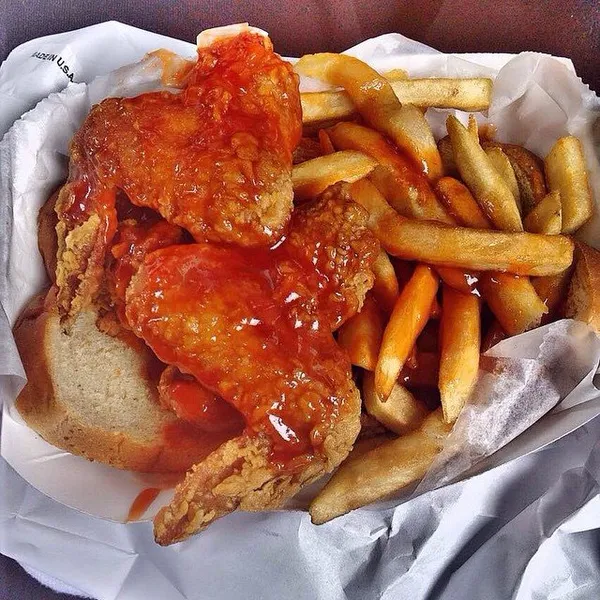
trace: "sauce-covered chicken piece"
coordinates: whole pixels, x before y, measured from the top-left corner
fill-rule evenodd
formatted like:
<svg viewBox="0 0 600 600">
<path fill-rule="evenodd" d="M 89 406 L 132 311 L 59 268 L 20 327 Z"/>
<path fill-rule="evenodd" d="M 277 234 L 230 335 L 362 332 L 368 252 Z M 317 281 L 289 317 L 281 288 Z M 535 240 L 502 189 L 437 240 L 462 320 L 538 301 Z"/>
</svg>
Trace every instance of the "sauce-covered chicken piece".
<svg viewBox="0 0 600 600">
<path fill-rule="evenodd" d="M 109 98 L 94 107 L 72 141 L 69 180 L 61 191 L 57 204 L 59 248 L 59 302 L 64 314 L 75 312 L 93 296 L 96 290 L 106 247 L 113 237 L 116 225 L 115 194 L 121 189 L 133 204 L 154 209 L 170 223 L 185 228 L 198 241 L 227 242 L 249 247 L 272 245 L 282 236 L 290 218 L 293 196 L 291 179 L 292 153 L 301 135 L 301 112 L 297 78 L 290 65 L 276 55 L 268 38 L 252 33 L 243 33 L 198 49 L 198 59 L 181 91 L 148 93 L 134 98 Z"/>
<path fill-rule="evenodd" d="M 374 278 L 370 268 L 379 248 L 377 242 L 366 228 L 366 213 L 345 196 L 341 188 L 334 188 L 313 204 L 297 209 L 287 239 L 273 249 L 249 251 L 201 244 L 174 246 L 148 254 L 126 293 L 127 318 L 134 331 L 143 338 L 161 360 L 194 377 L 200 385 L 226 400 L 240 412 L 246 423 L 245 433 L 223 445 L 195 468 L 177 490 L 173 503 L 159 514 L 156 525 L 157 540 L 165 544 L 187 536 L 238 506 L 244 509 L 278 506 L 302 485 L 335 467 L 348 453 L 359 430 L 360 398 L 352 380 L 349 360 L 333 339 L 332 330 L 357 310 Z"/>
</svg>

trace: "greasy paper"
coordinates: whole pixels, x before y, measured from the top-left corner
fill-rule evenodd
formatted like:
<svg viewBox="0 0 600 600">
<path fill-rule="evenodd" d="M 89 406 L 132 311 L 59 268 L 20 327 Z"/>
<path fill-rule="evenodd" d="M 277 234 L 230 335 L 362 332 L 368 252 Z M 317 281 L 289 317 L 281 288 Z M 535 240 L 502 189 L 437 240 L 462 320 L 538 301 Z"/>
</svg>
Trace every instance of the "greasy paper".
<svg viewBox="0 0 600 600">
<path fill-rule="evenodd" d="M 123 520 L 135 495 L 149 483 L 144 477 L 88 462 L 48 445 L 24 425 L 12 404 L 23 375 L 9 331 L 26 302 L 45 285 L 45 274 L 37 250 L 36 216 L 40 206 L 66 175 L 68 142 L 92 104 L 109 95 L 133 95 L 160 87 L 159 61 L 149 58 L 131 66 L 126 65 L 143 59 L 145 52 L 164 46 L 191 57 L 195 47 L 112 23 L 96 27 L 93 45 L 86 30 L 29 43 L 14 52 L 0 71 L 0 98 L 11 98 L 0 111 L 0 123 L 5 126 L 40 99 L 40 103 L 18 120 L 0 143 L 0 215 L 7 228 L 0 238 L 0 274 L 0 297 L 3 311 L 0 315 L 0 391 L 4 406 L 1 442 L 2 454 L 9 464 L 37 489 L 69 506 L 106 519 Z M 487 377 L 485 371 L 476 397 L 481 401 L 464 411 L 446 448 L 422 484 L 421 491 L 455 479 L 477 462 L 506 444 L 554 407 L 554 411 L 486 462 L 487 469 L 512 458 L 511 447 L 524 454 L 560 437 L 600 413 L 600 399 L 591 381 L 600 357 L 599 342 L 586 326 L 567 321 L 507 341 L 494 349 L 495 365 L 502 364 L 506 378 Z M 402 67 L 412 76 L 487 76 L 496 78 L 493 102 L 487 117 L 479 114 L 478 119 L 496 124 L 501 140 L 522 144 L 543 155 L 558 137 L 571 132 L 583 139 L 596 198 L 600 198 L 600 168 L 593 150 L 590 128 L 599 99 L 577 79 L 570 62 L 536 54 L 446 56 L 394 34 L 364 42 L 350 51 L 382 71 Z M 430 110 L 427 114 L 437 136 L 443 135 L 446 111 Z M 596 221 L 586 226 L 585 239 L 600 242 L 600 224 Z M 506 412 L 495 414 L 486 402 L 491 396 L 503 399 Z M 153 505 L 146 516 L 151 515 L 165 498 L 163 494 Z M 552 365 L 561 365 L 560 377 L 553 379 Z M 119 53 L 105 50 L 119 40 Z M 505 390 L 509 370 L 513 386 Z"/>
</svg>

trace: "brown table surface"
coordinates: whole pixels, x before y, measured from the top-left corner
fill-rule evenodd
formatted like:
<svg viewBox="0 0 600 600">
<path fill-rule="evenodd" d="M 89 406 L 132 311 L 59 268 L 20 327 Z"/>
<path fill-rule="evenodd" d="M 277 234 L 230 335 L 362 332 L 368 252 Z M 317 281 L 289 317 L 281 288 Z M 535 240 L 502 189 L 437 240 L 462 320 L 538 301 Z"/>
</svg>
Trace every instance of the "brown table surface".
<svg viewBox="0 0 600 600">
<path fill-rule="evenodd" d="M 9 0 L 0 4 L 0 60 L 4 59 L 10 50 L 19 44 L 33 38 L 77 28 L 108 20 L 115 20 L 174 37 L 192 41 L 200 30 L 214 26 L 245 21 L 269 31 L 278 52 L 290 56 L 325 50 L 341 50 L 370 37 L 389 32 L 398 32 L 446 52 L 514 52 L 532 50 L 571 57 L 579 74 L 593 89 L 600 90 L 600 2 L 596 0 L 547 0 L 543 2 L 508 0 L 421 1 L 358 2 L 339 0 L 286 1 L 282 0 L 221 0 L 217 1 L 185 0 L 170 3 L 159 0 L 85 2 L 74 0 Z M 72 597 L 51 592 L 29 577 L 15 562 L 0 555 L 0 600 L 67 600 Z"/>
</svg>

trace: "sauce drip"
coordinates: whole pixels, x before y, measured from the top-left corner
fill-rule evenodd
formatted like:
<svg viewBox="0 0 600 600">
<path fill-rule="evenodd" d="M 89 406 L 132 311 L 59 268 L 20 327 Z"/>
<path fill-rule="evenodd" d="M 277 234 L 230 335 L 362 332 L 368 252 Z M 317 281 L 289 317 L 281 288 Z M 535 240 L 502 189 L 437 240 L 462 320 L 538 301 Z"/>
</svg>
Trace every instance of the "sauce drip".
<svg viewBox="0 0 600 600">
<path fill-rule="evenodd" d="M 138 494 L 132 503 L 127 517 L 126 522 L 138 521 L 148 509 L 160 493 L 161 489 L 157 488 L 146 488 Z"/>
</svg>

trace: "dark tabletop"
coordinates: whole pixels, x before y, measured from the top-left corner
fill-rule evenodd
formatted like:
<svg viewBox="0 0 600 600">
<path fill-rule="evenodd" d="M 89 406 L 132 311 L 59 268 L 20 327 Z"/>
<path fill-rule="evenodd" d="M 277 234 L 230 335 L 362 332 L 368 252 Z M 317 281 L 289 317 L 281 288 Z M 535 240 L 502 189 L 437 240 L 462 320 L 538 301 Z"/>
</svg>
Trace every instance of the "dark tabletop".
<svg viewBox="0 0 600 600">
<path fill-rule="evenodd" d="M 596 0 L 546 0 L 542 2 L 527 0 L 466 0 L 442 1 L 438 0 L 359 2 L 339 0 L 297 0 L 290 2 L 283 0 L 141 0 L 137 1 L 105 0 L 99 3 L 79 0 L 0 0 L 0 61 L 14 46 L 33 38 L 77 28 L 108 20 L 115 20 L 177 38 L 193 41 L 200 30 L 215 26 L 245 21 L 269 31 L 278 52 L 289 57 L 309 52 L 342 50 L 364 39 L 388 32 L 398 32 L 446 52 L 514 52 L 534 50 L 572 58 L 578 73 L 593 88 L 600 91 L 600 2 Z M 52 593 L 29 577 L 15 562 L 0 555 L 0 600 L 67 600 L 73 597 Z"/>
</svg>

